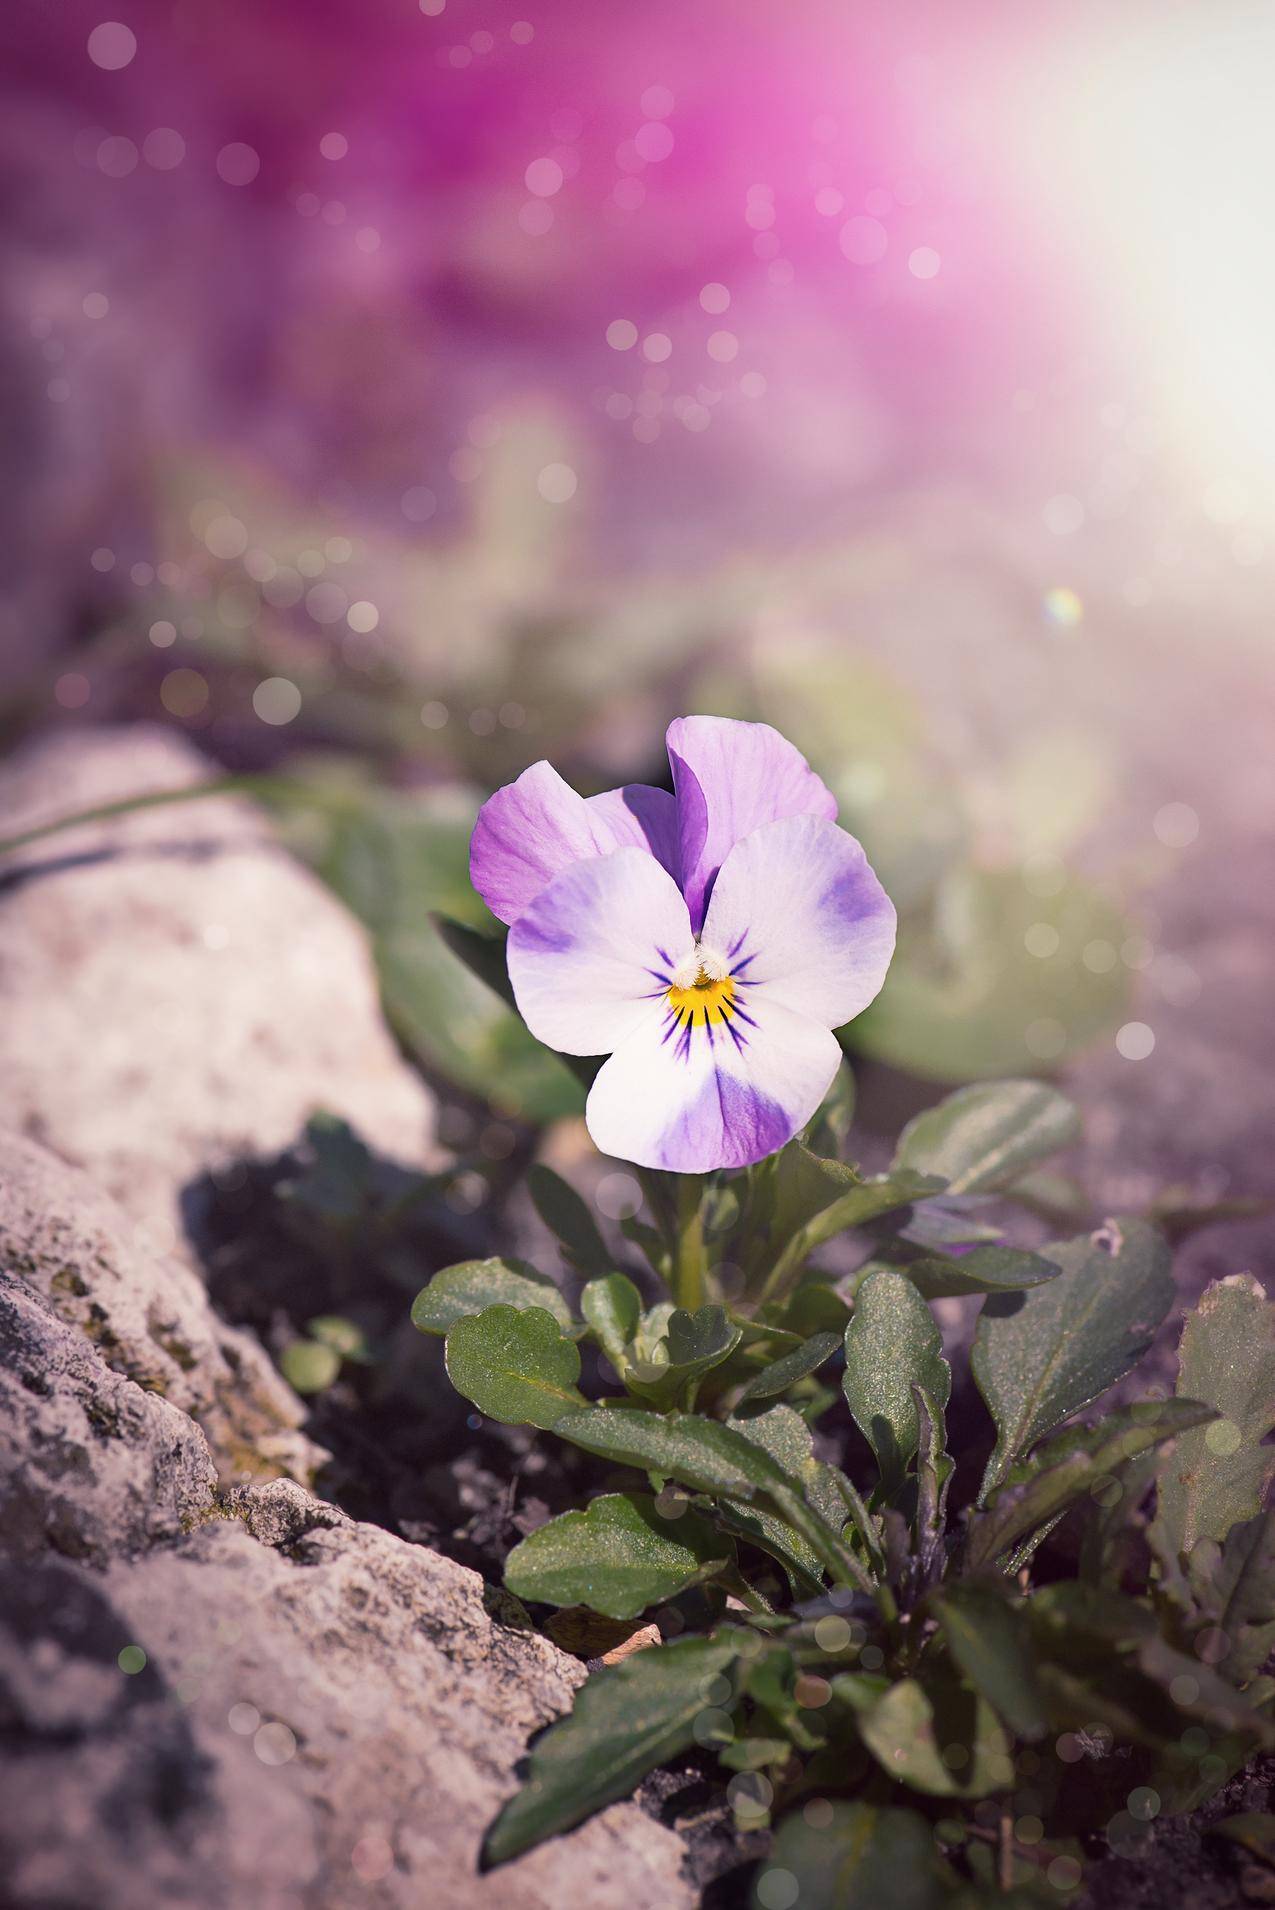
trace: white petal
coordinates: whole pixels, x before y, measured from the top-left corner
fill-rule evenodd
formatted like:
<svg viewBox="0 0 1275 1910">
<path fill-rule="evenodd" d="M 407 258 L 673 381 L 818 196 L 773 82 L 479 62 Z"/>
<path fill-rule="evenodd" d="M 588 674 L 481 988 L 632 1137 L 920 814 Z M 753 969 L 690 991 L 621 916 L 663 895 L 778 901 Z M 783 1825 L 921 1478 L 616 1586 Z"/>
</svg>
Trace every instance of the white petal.
<svg viewBox="0 0 1275 1910">
<path fill-rule="evenodd" d="M 863 1011 L 882 987 L 895 946 L 895 909 L 868 863 L 860 843 L 832 822 L 804 815 L 765 824 L 734 846 L 717 876 L 704 926 L 704 945 L 725 956 L 749 1006 L 763 996 L 828 1026 L 837 1028 Z"/>
<path fill-rule="evenodd" d="M 813 1116 L 842 1059 L 838 1041 L 826 1028 L 771 1001 L 754 1014 L 751 1000 L 733 1028 L 696 1026 L 688 1037 L 665 1012 L 646 1018 L 602 1067 L 589 1094 L 585 1120 L 601 1152 L 651 1168 L 692 1174 L 751 1164 L 782 1147 Z"/>
<path fill-rule="evenodd" d="M 677 886 L 655 858 L 644 849 L 625 848 L 573 864 L 552 879 L 513 924 L 508 940 L 508 968 L 518 1007 L 533 1035 L 553 1048 L 572 1054 L 609 1053 L 646 1020 L 661 1012 L 673 968 L 686 959 L 693 947 L 688 911 Z"/>
</svg>

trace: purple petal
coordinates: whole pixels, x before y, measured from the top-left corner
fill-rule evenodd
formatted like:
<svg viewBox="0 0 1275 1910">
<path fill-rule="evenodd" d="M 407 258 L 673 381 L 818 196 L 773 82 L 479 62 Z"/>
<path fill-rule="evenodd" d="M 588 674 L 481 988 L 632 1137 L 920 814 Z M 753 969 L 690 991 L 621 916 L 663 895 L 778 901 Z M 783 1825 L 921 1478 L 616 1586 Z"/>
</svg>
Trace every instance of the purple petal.
<svg viewBox="0 0 1275 1910">
<path fill-rule="evenodd" d="M 601 821 L 611 837 L 611 847 L 634 846 L 647 849 L 676 880 L 680 867 L 677 805 L 671 792 L 635 783 L 585 799 L 592 817 Z"/>
<path fill-rule="evenodd" d="M 704 925 L 703 946 L 726 957 L 744 989 L 746 1004 L 777 1002 L 830 1028 L 838 1027 L 863 1011 L 879 992 L 889 967 L 895 943 L 896 911 L 867 861 L 860 843 L 831 821 L 805 816 L 782 819 L 758 829 L 731 849 L 715 884 Z"/>
<path fill-rule="evenodd" d="M 553 878 L 515 921 L 508 939 L 508 969 L 518 1007 L 532 1033 L 549 1046 L 570 1054 L 608 1054 L 641 1027 L 649 1025 L 657 1037 L 673 969 L 692 953 L 693 943 L 686 906 L 674 881 L 646 849 L 627 847 L 576 862 Z"/>
<path fill-rule="evenodd" d="M 680 878 L 695 929 L 699 930 L 715 878 L 734 844 L 761 826 L 783 817 L 807 815 L 833 820 L 837 812 L 836 800 L 794 746 L 768 725 L 707 716 L 694 716 L 674 720 L 666 735 L 678 809 Z"/>
<path fill-rule="evenodd" d="M 754 1016 L 749 1005 L 746 1021 L 729 1028 L 721 1023 L 669 1030 L 667 1015 L 642 1022 L 601 1068 L 588 1097 L 586 1120 L 594 1143 L 606 1154 L 665 1171 L 697 1173 L 752 1164 L 786 1144 L 812 1116 L 827 1091 L 842 1058 L 838 1042 L 826 1028 L 775 1003 Z"/>
<path fill-rule="evenodd" d="M 497 791 L 480 809 L 470 844 L 470 872 L 473 885 L 496 916 L 511 925 L 557 873 L 581 859 L 605 853 L 615 846 L 606 827 L 546 760 L 532 765 L 513 782 Z"/>
</svg>

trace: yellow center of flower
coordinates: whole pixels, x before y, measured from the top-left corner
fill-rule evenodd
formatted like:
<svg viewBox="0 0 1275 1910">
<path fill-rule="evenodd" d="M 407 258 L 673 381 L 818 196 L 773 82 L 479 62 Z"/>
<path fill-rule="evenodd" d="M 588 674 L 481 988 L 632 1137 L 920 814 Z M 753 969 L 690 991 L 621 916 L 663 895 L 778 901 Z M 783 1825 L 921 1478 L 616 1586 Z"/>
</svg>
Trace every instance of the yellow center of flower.
<svg viewBox="0 0 1275 1910">
<path fill-rule="evenodd" d="M 710 1023 L 727 1023 L 735 1011 L 736 984 L 729 973 L 725 960 L 710 951 L 698 949 L 674 971 L 666 999 L 681 1027 L 706 1026 Z"/>
</svg>

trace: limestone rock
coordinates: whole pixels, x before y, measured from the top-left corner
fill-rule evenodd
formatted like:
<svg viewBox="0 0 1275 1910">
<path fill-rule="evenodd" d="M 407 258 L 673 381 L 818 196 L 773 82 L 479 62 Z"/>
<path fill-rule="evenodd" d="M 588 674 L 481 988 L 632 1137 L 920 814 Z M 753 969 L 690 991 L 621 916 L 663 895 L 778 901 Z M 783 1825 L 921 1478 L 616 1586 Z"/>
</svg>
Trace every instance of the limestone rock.
<svg viewBox="0 0 1275 1910">
<path fill-rule="evenodd" d="M 204 1433 L 223 1478 L 232 1483 L 281 1471 L 309 1479 L 325 1456 L 300 1430 L 305 1409 L 251 1334 L 225 1324 L 213 1310 L 200 1278 L 181 1257 L 153 1253 L 130 1218 L 80 1170 L 70 1167 L 36 1143 L 0 1129 L 0 1266 L 32 1286 L 57 1316 L 95 1345 L 108 1366 L 192 1416 Z"/>
<path fill-rule="evenodd" d="M 10 858 L 0 875 L 0 1119 L 87 1169 L 170 1250 L 197 1219 L 188 1192 L 208 1171 L 243 1158 L 275 1155 L 296 1140 L 310 1114 L 325 1108 L 347 1119 L 372 1147 L 414 1166 L 433 1158 L 433 1099 L 399 1054 L 383 1022 L 369 950 L 360 928 L 326 890 L 274 842 L 264 815 L 243 799 L 218 797 L 156 809 L 51 837 Z M 0 772 L 0 815 L 7 835 L 78 810 L 147 791 L 197 784 L 212 772 L 193 746 L 169 731 L 141 727 L 53 737 L 30 747 Z"/>
<path fill-rule="evenodd" d="M 72 1558 L 100 1561 L 176 1538 L 211 1507 L 215 1472 L 205 1443 L 196 1425 L 176 1408 L 107 1368 L 79 1333 L 56 1319 L 22 1281 L 0 1274 L 0 1550 L 17 1559 L 34 1559 L 47 1550 Z"/>
</svg>

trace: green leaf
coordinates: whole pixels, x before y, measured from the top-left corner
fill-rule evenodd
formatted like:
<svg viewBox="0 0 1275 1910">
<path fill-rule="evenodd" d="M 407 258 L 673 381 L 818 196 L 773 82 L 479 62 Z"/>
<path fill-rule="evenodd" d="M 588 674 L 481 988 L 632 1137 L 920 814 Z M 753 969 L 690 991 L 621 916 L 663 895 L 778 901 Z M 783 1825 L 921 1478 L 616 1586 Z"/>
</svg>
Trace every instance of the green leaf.
<svg viewBox="0 0 1275 1910">
<path fill-rule="evenodd" d="M 1243 1685 L 1259 1671 L 1275 1645 L 1275 1517 L 1263 1511 L 1247 1522 L 1232 1526 L 1221 1546 L 1212 1538 L 1199 1539 L 1187 1558 L 1187 1576 L 1197 1609 L 1197 1620 L 1207 1621 L 1227 1646 L 1216 1667 L 1236 1684 Z"/>
<path fill-rule="evenodd" d="M 992 1245 L 976 1246 L 960 1257 L 906 1250 L 895 1253 L 897 1243 L 888 1242 L 878 1248 L 872 1264 L 882 1261 L 897 1267 L 927 1300 L 983 1294 L 1015 1293 L 1043 1285 L 1057 1277 L 1057 1261 L 1028 1251 Z"/>
<path fill-rule="evenodd" d="M 485 1839 L 483 1854 L 486 1864 L 504 1863 L 550 1836 L 564 1832 L 606 1804 L 630 1795 L 645 1774 L 700 1741 L 708 1742 L 729 1732 L 727 1718 L 736 1701 L 733 1676 L 742 1634 L 729 1632 L 714 1637 L 686 1639 L 639 1653 L 593 1674 L 578 1693 L 572 1714 L 552 1726 L 532 1747 L 528 1783 L 504 1808 Z"/>
<path fill-rule="evenodd" d="M 331 1346 L 314 1339 L 298 1338 L 286 1344 L 279 1357 L 280 1370 L 291 1386 L 303 1396 L 325 1391 L 337 1379 L 341 1365 L 341 1354 Z"/>
<path fill-rule="evenodd" d="M 826 1362 L 842 1345 L 842 1334 L 837 1331 L 825 1331 L 811 1336 L 798 1347 L 787 1352 L 766 1366 L 751 1379 L 740 1394 L 736 1411 L 746 1403 L 778 1396 Z"/>
<path fill-rule="evenodd" d="M 1203 1537 L 1222 1540 L 1234 1523 L 1251 1518 L 1262 1506 L 1275 1462 L 1275 1451 L 1262 1443 L 1275 1422 L 1275 1311 L 1258 1282 L 1246 1273 L 1211 1284 L 1188 1319 L 1182 1335 L 1177 1392 L 1212 1405 L 1219 1417 L 1181 1440 L 1160 1481 L 1158 1507 L 1152 1531 L 1153 1543 L 1165 1554 L 1185 1554 Z"/>
<path fill-rule="evenodd" d="M 837 1158 L 849 1135 L 853 1119 L 856 1101 L 856 1083 L 850 1064 L 844 1057 L 831 1086 L 801 1137 L 802 1142 L 817 1156 Z"/>
<path fill-rule="evenodd" d="M 937 1619 L 953 1661 L 973 1686 L 983 1695 L 1017 1736 L 1031 1741 L 1044 1735 L 1049 1723 L 1036 1674 L 1029 1629 L 1018 1606 L 1009 1602 L 1003 1588 L 969 1579 L 953 1583 L 931 1602 L 930 1610 Z"/>
<path fill-rule="evenodd" d="M 623 1379 L 628 1390 L 660 1409 L 685 1403 L 696 1382 L 708 1372 L 725 1361 L 740 1343 L 741 1332 L 720 1305 L 708 1304 L 693 1313 L 678 1307 L 669 1311 L 662 1335 L 652 1351 L 654 1356 L 643 1358 L 632 1355 Z"/>
<path fill-rule="evenodd" d="M 546 1310 L 564 1327 L 572 1324 L 569 1306 L 552 1280 L 523 1261 L 496 1257 L 458 1263 L 438 1272 L 416 1298 L 411 1309 L 412 1324 L 423 1332 L 442 1335 L 458 1319 L 478 1314 L 497 1303 L 522 1309 L 536 1307 Z"/>
<path fill-rule="evenodd" d="M 505 1562 L 505 1584 L 517 1597 L 560 1606 L 582 1605 L 617 1620 L 636 1617 L 649 1606 L 663 1602 L 734 1561 L 734 1546 L 705 1519 L 682 1506 L 677 1517 L 662 1515 L 656 1500 L 646 1494 L 613 1494 L 595 1498 L 584 1510 L 571 1511 L 545 1524 L 516 1546 Z"/>
<path fill-rule="evenodd" d="M 949 1194 L 987 1193 L 1004 1187 L 1033 1164 L 1071 1144 L 1079 1135 L 1079 1118 L 1074 1105 L 1050 1085 L 1030 1080 L 1011 1080 L 968 1086 L 913 1119 L 902 1131 L 891 1170 L 908 1169 L 946 1179 Z"/>
<path fill-rule="evenodd" d="M 580 1374 L 580 1354 L 574 1341 L 564 1337 L 554 1316 L 540 1306 L 521 1310 L 499 1303 L 478 1314 L 456 1320 L 446 1332 L 445 1353 L 448 1375 L 454 1387 L 489 1417 L 505 1424 L 526 1424 L 549 1430 L 564 1416 L 589 1405 L 575 1386 Z"/>
<path fill-rule="evenodd" d="M 541 1122 L 582 1110 L 582 1086 L 559 1056 L 537 1043 L 504 997 L 507 988 L 494 973 L 492 987 L 473 972 L 476 952 L 470 941 L 463 961 L 444 937 L 435 918 L 439 911 L 474 930 L 495 928 L 468 880 L 468 846 L 479 799 L 453 790 L 410 795 L 377 789 L 352 789 L 339 806 L 308 807 L 287 818 L 287 839 L 369 929 L 387 1017 L 408 1050 L 428 1067 L 511 1116 Z M 503 942 L 494 939 L 481 958 L 489 971 L 503 956 Z"/>
<path fill-rule="evenodd" d="M 888 1212 L 896 1211 L 930 1194 L 942 1192 L 945 1184 L 937 1178 L 905 1170 L 885 1177 L 857 1182 L 835 1196 L 787 1235 L 786 1243 L 778 1254 L 763 1287 L 762 1299 L 771 1299 L 787 1291 L 798 1271 L 813 1252 L 837 1235 L 849 1229 L 862 1226 Z M 783 1231 L 775 1237 L 785 1239 Z"/>
<path fill-rule="evenodd" d="M 946 1561 L 946 1516 L 948 1488 L 955 1464 L 945 1449 L 946 1432 L 943 1411 L 922 1386 L 914 1384 L 912 1390 L 918 1416 L 919 1438 L 917 1461 L 917 1504 L 915 1524 L 915 1552 L 919 1588 L 924 1589 L 942 1577 Z"/>
<path fill-rule="evenodd" d="M 833 1680 L 833 1694 L 846 1700 L 856 1710 L 859 1733 L 879 1764 L 892 1778 L 928 1795 L 979 1797 L 1011 1786 L 1014 1774 L 1009 1742 L 991 1706 L 981 1696 L 966 1691 L 950 1679 L 904 1678 L 879 1694 L 879 1681 L 844 1673 Z"/>
<path fill-rule="evenodd" d="M 545 1165 L 537 1163 L 528 1170 L 527 1185 L 533 1204 L 542 1221 L 557 1237 L 570 1263 L 585 1276 L 603 1275 L 613 1267 L 614 1257 L 608 1250 L 586 1202 L 564 1179 Z"/>
<path fill-rule="evenodd" d="M 884 1492 L 892 1497 L 901 1487 L 908 1463 L 917 1451 L 920 1432 L 918 1410 L 911 1391 L 913 1384 L 921 1386 L 940 1407 L 946 1407 L 951 1391 L 951 1371 L 943 1356 L 941 1336 L 932 1313 L 912 1282 L 897 1272 L 885 1269 L 871 1275 L 857 1290 L 855 1311 L 845 1330 L 844 1393 L 854 1419 L 876 1454 Z"/>
<path fill-rule="evenodd" d="M 359 1322 L 342 1315 L 323 1315 L 307 1321 L 307 1331 L 312 1338 L 333 1350 L 342 1359 L 357 1364 L 372 1364 L 375 1357 L 370 1346 L 366 1330 Z"/>
<path fill-rule="evenodd" d="M 836 1469 L 815 1460 L 812 1431 L 804 1418 L 789 1405 L 781 1404 L 733 1418 L 727 1423 L 774 1458 L 831 1531 L 840 1532 L 846 1523 L 847 1503 Z M 820 1586 L 823 1566 L 820 1556 L 787 1521 L 751 1507 L 726 1514 L 732 1526 L 779 1559 L 791 1573 L 795 1566 L 797 1583 L 804 1579 Z"/>
<path fill-rule="evenodd" d="M 990 1297 L 983 1306 L 970 1360 L 975 1380 L 996 1424 L 998 1438 L 984 1477 L 981 1498 L 1004 1479 L 1015 1457 L 1062 1420 L 1103 1393 L 1141 1358 L 1175 1298 L 1167 1246 L 1155 1230 L 1135 1219 L 1111 1223 L 1102 1232 L 1045 1248 L 1046 1256 L 1063 1270 L 1056 1278 L 1021 1295 Z"/>
<path fill-rule="evenodd" d="M 895 958 L 881 995 L 846 1033 L 851 1048 L 926 1080 L 953 1083 L 1018 1074 L 1031 1067 L 1040 1035 L 1047 1034 L 1056 1066 L 1125 1018 L 1130 994 L 1130 976 L 1120 963 L 1096 975 L 1080 959 L 1087 944 L 1098 939 L 1119 948 L 1130 932 L 1125 915 L 1081 878 L 1067 875 L 1054 895 L 1043 898 L 1028 888 L 1020 871 L 951 866 L 939 884 L 932 919 L 902 919 Z M 1056 952 L 1044 959 L 1027 952 L 1025 936 L 1042 925 L 1058 936 Z"/>
<path fill-rule="evenodd" d="M 774 1910 L 777 1904 L 800 1906 L 800 1910 L 910 1910 L 940 1910 L 949 1895 L 930 1825 L 914 1811 L 835 1799 L 812 1828 L 800 1812 L 792 1812 L 781 1825 L 768 1856 L 758 1869 L 751 1899 L 753 1910 Z"/>
<path fill-rule="evenodd" d="M 599 1345 L 619 1377 L 623 1379 L 629 1364 L 632 1342 L 638 1330 L 642 1314 L 641 1296 L 632 1281 L 621 1273 L 611 1273 L 587 1283 L 581 1295 L 581 1311 Z"/>
<path fill-rule="evenodd" d="M 793 1527 L 827 1569 L 870 1590 L 863 1568 L 851 1558 L 837 1536 L 810 1506 L 801 1487 L 772 1455 L 735 1427 L 694 1415 L 673 1412 L 663 1416 L 632 1409 L 600 1407 L 559 1420 L 554 1429 L 558 1435 L 617 1463 L 627 1464 L 721 1498 L 771 1512 Z"/>
<path fill-rule="evenodd" d="M 1086 1492 L 1101 1489 L 1117 1469 L 1163 1441 L 1177 1437 L 1213 1417 L 1212 1409 L 1184 1399 L 1163 1401 L 1147 1400 L 1108 1414 L 1096 1427 L 1071 1427 L 998 1488 L 969 1527 L 966 1563 L 971 1572 L 991 1564 L 1023 1535 L 1057 1517 Z"/>
</svg>

